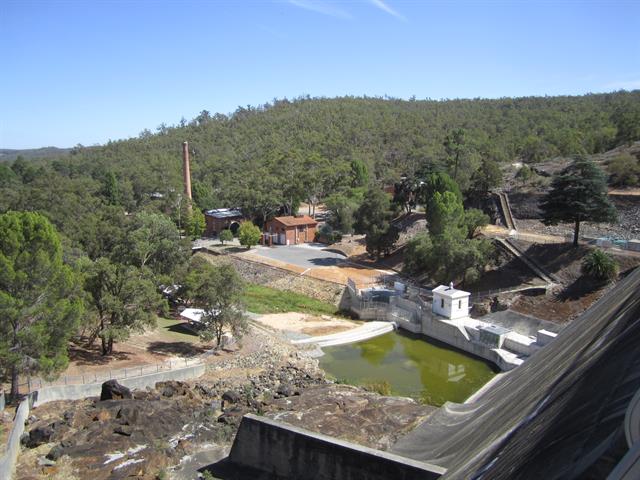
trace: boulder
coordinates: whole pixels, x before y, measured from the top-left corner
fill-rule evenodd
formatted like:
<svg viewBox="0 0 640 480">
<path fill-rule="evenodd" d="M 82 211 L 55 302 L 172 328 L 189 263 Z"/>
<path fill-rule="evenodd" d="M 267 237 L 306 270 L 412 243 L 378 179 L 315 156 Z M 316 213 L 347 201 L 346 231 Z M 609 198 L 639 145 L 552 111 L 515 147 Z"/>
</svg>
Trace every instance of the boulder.
<svg viewBox="0 0 640 480">
<path fill-rule="evenodd" d="M 241 395 L 237 392 L 232 390 L 227 390 L 229 391 L 224 392 L 222 396 L 222 408 L 224 409 L 225 404 L 229 403 L 231 404 L 235 404 L 240 403 L 242 399 Z"/>
<path fill-rule="evenodd" d="M 299 396 L 299 391 L 298 391 L 292 386 L 288 384 L 280 384 L 277 389 L 276 392 L 280 397 L 288 397 L 296 395 L 296 392 Z"/>
<path fill-rule="evenodd" d="M 218 417 L 217 421 L 224 424 L 236 426 L 239 425 L 240 422 L 245 413 L 247 413 L 247 409 L 240 407 L 234 407 L 234 408 L 227 410 L 222 414 Z"/>
<path fill-rule="evenodd" d="M 176 381 L 165 381 L 163 382 L 157 382 L 155 385 L 155 389 L 162 394 L 161 395 L 165 397 L 182 396 L 188 395 L 190 393 L 190 389 L 189 385 L 184 382 Z"/>
<path fill-rule="evenodd" d="M 100 401 L 110 400 L 129 399 L 133 398 L 131 391 L 126 387 L 120 384 L 115 380 L 110 380 L 103 383 L 101 392 Z"/>
<path fill-rule="evenodd" d="M 472 305 L 471 314 L 475 316 L 481 317 L 491 313 L 491 300 L 486 300 L 481 302 L 477 302 Z"/>
<path fill-rule="evenodd" d="M 49 426 L 41 426 L 33 429 L 29 432 L 29 436 L 25 443 L 28 448 L 34 448 L 39 446 L 50 442 L 52 437 L 54 434 L 54 430 Z"/>
<path fill-rule="evenodd" d="M 46 458 L 53 461 L 57 461 L 64 453 L 64 448 L 60 445 L 55 445 L 49 452 L 46 456 Z"/>
<path fill-rule="evenodd" d="M 45 457 L 39 457 L 37 462 L 38 466 L 45 467 L 50 467 L 56 465 L 56 462 L 52 460 Z"/>
</svg>

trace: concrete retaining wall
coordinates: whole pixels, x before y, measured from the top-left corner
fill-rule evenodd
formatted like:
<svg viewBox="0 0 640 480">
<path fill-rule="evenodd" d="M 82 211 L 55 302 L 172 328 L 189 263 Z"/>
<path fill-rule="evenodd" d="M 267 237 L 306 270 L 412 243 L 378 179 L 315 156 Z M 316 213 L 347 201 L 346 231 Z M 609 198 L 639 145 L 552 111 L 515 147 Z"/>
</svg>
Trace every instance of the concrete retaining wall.
<svg viewBox="0 0 640 480">
<path fill-rule="evenodd" d="M 75 400 L 100 395 L 102 383 L 92 383 L 94 384 L 53 386 L 43 388 L 33 393 L 34 408 L 50 401 L 63 400 Z M 204 374 L 206 368 L 204 364 L 200 364 L 192 366 L 173 370 L 161 371 L 156 373 L 123 379 L 118 379 L 119 383 L 131 389 L 144 389 L 147 387 L 153 387 L 157 382 L 171 380 L 187 380 L 200 377 Z"/>
<path fill-rule="evenodd" d="M 502 370 L 510 370 L 513 366 L 508 366 L 500 356 L 490 347 L 474 342 L 468 340 L 456 326 L 439 321 L 428 315 L 424 315 L 423 320 L 423 328 L 422 333 L 427 336 L 435 339 L 481 358 L 488 360 L 496 365 Z"/>
<path fill-rule="evenodd" d="M 417 334 L 421 333 L 422 327 L 420 324 L 417 324 L 398 317 L 397 318 L 392 316 L 392 321 L 396 323 L 398 327 L 411 332 Z"/>
<path fill-rule="evenodd" d="M 7 480 L 11 479 L 14 471 L 18 455 L 20 451 L 20 439 L 24 432 L 25 428 L 25 422 L 29 414 L 29 400 L 25 399 L 21 403 L 18 408 L 15 416 L 12 429 L 9 436 L 5 451 L 4 456 L 0 457 L 0 479 Z"/>
<path fill-rule="evenodd" d="M 416 461 L 385 452 L 357 445 L 252 414 L 247 414 L 243 418 L 229 457 L 234 464 L 240 467 L 255 469 L 275 477 L 291 479 L 324 480 L 340 479 L 345 480 L 426 480 L 437 479 L 447 471 L 443 468 Z"/>
</svg>

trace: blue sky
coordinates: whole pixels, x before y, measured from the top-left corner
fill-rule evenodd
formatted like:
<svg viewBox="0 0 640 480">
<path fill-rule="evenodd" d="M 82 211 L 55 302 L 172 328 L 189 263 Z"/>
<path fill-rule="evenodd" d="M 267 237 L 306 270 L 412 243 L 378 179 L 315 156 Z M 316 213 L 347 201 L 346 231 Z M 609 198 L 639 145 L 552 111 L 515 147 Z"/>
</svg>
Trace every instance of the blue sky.
<svg viewBox="0 0 640 480">
<path fill-rule="evenodd" d="M 166 0 L 22 1 L 0 0 L 0 148 L 88 145 L 137 135 L 140 131 L 193 118 L 203 109 L 228 114 L 240 105 L 258 105 L 282 97 L 361 95 L 427 99 L 572 94 L 640 88 L 640 1 L 565 1 L 293 0 Z"/>
</svg>

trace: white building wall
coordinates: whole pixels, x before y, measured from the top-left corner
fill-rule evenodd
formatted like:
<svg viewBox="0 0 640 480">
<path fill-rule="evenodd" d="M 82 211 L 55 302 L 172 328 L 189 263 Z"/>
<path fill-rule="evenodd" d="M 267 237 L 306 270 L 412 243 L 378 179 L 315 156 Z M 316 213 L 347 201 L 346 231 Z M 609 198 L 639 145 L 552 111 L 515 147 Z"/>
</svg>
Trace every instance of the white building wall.
<svg viewBox="0 0 640 480">
<path fill-rule="evenodd" d="M 451 302 L 449 298 L 440 295 L 436 293 L 434 293 L 432 308 L 433 312 L 438 315 L 448 318 L 450 318 L 451 312 Z"/>
<path fill-rule="evenodd" d="M 453 298 L 442 295 L 438 292 L 434 292 L 432 308 L 433 313 L 449 319 L 455 319 L 467 317 L 469 314 L 469 295 L 459 298 Z"/>
<path fill-rule="evenodd" d="M 454 319 L 467 317 L 469 314 L 469 296 L 461 298 L 452 300 L 451 314 L 451 318 Z"/>
</svg>

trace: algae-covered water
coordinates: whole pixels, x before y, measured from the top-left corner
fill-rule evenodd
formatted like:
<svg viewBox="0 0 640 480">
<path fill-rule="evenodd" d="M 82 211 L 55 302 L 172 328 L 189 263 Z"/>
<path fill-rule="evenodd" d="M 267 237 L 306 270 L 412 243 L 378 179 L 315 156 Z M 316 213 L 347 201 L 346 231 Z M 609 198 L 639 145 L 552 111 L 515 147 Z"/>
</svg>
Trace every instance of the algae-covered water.
<svg viewBox="0 0 640 480">
<path fill-rule="evenodd" d="M 489 363 L 453 349 L 445 345 L 422 336 L 396 332 L 392 332 L 361 342 L 333 347 L 323 348 L 325 355 L 320 358 L 320 366 L 328 373 L 339 381 L 362 386 L 387 382 L 393 395 L 410 397 L 427 404 L 439 406 L 446 401 L 463 402 L 495 375 L 496 371 Z"/>
</svg>

